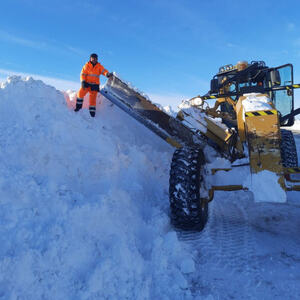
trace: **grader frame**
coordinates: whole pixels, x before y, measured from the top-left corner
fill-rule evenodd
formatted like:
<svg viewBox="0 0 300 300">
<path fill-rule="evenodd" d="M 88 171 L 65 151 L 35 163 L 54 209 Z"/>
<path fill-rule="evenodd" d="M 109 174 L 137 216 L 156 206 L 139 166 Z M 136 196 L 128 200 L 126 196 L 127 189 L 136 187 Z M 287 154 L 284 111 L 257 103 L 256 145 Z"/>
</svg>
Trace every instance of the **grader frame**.
<svg viewBox="0 0 300 300">
<path fill-rule="evenodd" d="M 210 91 L 203 96 L 198 96 L 184 102 L 176 117 L 170 116 L 160 107 L 154 104 L 141 92 L 134 88 L 114 74 L 100 91 L 104 96 L 177 149 L 173 157 L 170 174 L 170 196 L 171 218 L 174 225 L 184 229 L 202 229 L 205 225 L 208 216 L 207 211 L 208 202 L 212 200 L 215 191 L 222 190 L 229 191 L 242 189 L 247 190 L 243 184 L 223 182 L 217 180 L 219 172 L 231 172 L 239 168 L 248 168 L 253 176 L 264 171 L 272 172 L 277 178 L 275 184 L 279 184 L 282 190 L 288 190 L 300 191 L 300 174 L 293 136 L 288 132 L 281 130 L 282 126 L 293 126 L 295 116 L 300 113 L 300 108 L 294 110 L 294 89 L 299 88 L 299 84 L 293 84 L 293 66 L 288 64 L 275 68 L 269 68 L 263 61 L 254 61 L 249 64 L 245 62 L 240 62 L 235 65 L 227 65 L 220 68 L 218 73 L 212 78 Z M 207 163 L 203 150 L 208 144 L 218 151 L 220 155 L 230 160 L 233 165 L 228 168 L 220 168 L 214 167 L 209 170 L 205 167 Z M 285 135 L 291 140 L 292 154 L 286 152 L 283 146 Z M 215 183 L 205 184 L 206 177 L 216 178 Z M 215 100 L 214 106 L 210 107 L 207 103 L 211 99 Z M 246 159 L 246 162 L 235 164 L 240 159 Z"/>
</svg>

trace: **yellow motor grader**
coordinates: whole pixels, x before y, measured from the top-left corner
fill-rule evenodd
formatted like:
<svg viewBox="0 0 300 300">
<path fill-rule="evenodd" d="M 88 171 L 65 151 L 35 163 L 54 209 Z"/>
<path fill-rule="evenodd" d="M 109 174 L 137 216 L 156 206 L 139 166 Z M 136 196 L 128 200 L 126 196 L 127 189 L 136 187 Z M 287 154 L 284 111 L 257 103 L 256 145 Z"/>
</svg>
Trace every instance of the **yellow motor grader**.
<svg viewBox="0 0 300 300">
<path fill-rule="evenodd" d="M 215 191 L 221 190 L 230 191 L 251 189 L 244 179 L 246 169 L 250 177 L 250 181 L 257 176 L 263 175 L 268 177 L 278 189 L 279 202 L 285 201 L 285 191 L 300 191 L 300 171 L 295 143 L 292 132 L 281 127 L 293 125 L 295 116 L 300 113 L 300 108 L 294 109 L 294 89 L 299 88 L 299 84 L 293 84 L 293 66 L 289 64 L 270 69 L 263 61 L 255 61 L 248 63 L 243 61 L 233 65 L 222 66 L 211 81 L 210 91 L 203 96 L 198 96 L 183 102 L 176 117 L 170 116 L 159 107 L 151 102 L 146 96 L 116 76 L 111 77 L 100 91 L 103 95 L 176 148 L 171 162 L 169 193 L 170 200 L 171 220 L 176 227 L 187 230 L 202 230 L 207 222 L 208 214 L 208 203 L 213 199 Z M 229 159 L 226 167 L 215 164 L 204 155 L 206 147 L 212 147 L 223 157 Z M 209 104 L 213 99 L 214 105 Z"/>
</svg>

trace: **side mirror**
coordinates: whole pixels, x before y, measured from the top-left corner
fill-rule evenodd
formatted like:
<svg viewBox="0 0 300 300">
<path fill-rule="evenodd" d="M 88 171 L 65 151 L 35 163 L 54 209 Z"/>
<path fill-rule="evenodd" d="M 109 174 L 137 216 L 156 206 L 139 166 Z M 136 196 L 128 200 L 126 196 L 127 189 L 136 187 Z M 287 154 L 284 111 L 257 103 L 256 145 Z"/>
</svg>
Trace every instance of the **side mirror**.
<svg viewBox="0 0 300 300">
<path fill-rule="evenodd" d="M 275 70 L 270 71 L 270 77 L 272 85 L 273 86 L 280 86 L 281 84 L 281 80 L 279 71 L 275 69 Z"/>
<path fill-rule="evenodd" d="M 210 91 L 212 93 L 218 93 L 219 91 L 219 86 L 218 79 L 213 79 L 211 80 Z"/>
</svg>

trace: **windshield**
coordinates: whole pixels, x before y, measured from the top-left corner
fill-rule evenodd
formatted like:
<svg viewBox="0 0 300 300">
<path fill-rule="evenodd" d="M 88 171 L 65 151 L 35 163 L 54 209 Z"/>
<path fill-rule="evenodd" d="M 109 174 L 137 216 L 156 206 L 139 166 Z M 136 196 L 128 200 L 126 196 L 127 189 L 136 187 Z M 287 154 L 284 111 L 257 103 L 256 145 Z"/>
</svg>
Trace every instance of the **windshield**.
<svg viewBox="0 0 300 300">
<path fill-rule="evenodd" d="M 280 112 L 282 116 L 284 116 L 288 114 L 292 111 L 293 107 L 293 89 L 289 89 L 291 90 L 287 90 L 273 91 L 272 99 L 275 105 L 276 109 Z M 293 74 L 292 65 L 287 65 L 279 67 L 275 69 L 278 70 L 280 77 L 280 84 L 275 86 L 288 86 L 293 84 Z"/>
</svg>

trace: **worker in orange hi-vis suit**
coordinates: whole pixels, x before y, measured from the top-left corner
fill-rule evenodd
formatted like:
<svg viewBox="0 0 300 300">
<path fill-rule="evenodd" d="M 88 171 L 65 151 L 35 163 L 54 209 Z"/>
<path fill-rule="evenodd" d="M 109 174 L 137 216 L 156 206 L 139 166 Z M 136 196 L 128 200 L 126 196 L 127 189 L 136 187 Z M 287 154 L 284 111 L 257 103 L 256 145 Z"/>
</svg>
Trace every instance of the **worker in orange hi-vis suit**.
<svg viewBox="0 0 300 300">
<path fill-rule="evenodd" d="M 81 87 L 79 91 L 78 90 L 76 105 L 75 112 L 79 111 L 82 108 L 84 96 L 89 92 L 89 111 L 91 116 L 95 118 L 96 108 L 96 102 L 97 94 L 99 91 L 100 79 L 100 75 L 103 75 L 109 78 L 113 74 L 108 72 L 98 61 L 98 55 L 94 53 L 90 55 L 90 61 L 86 63 L 82 69 L 80 78 L 81 80 Z"/>
</svg>

